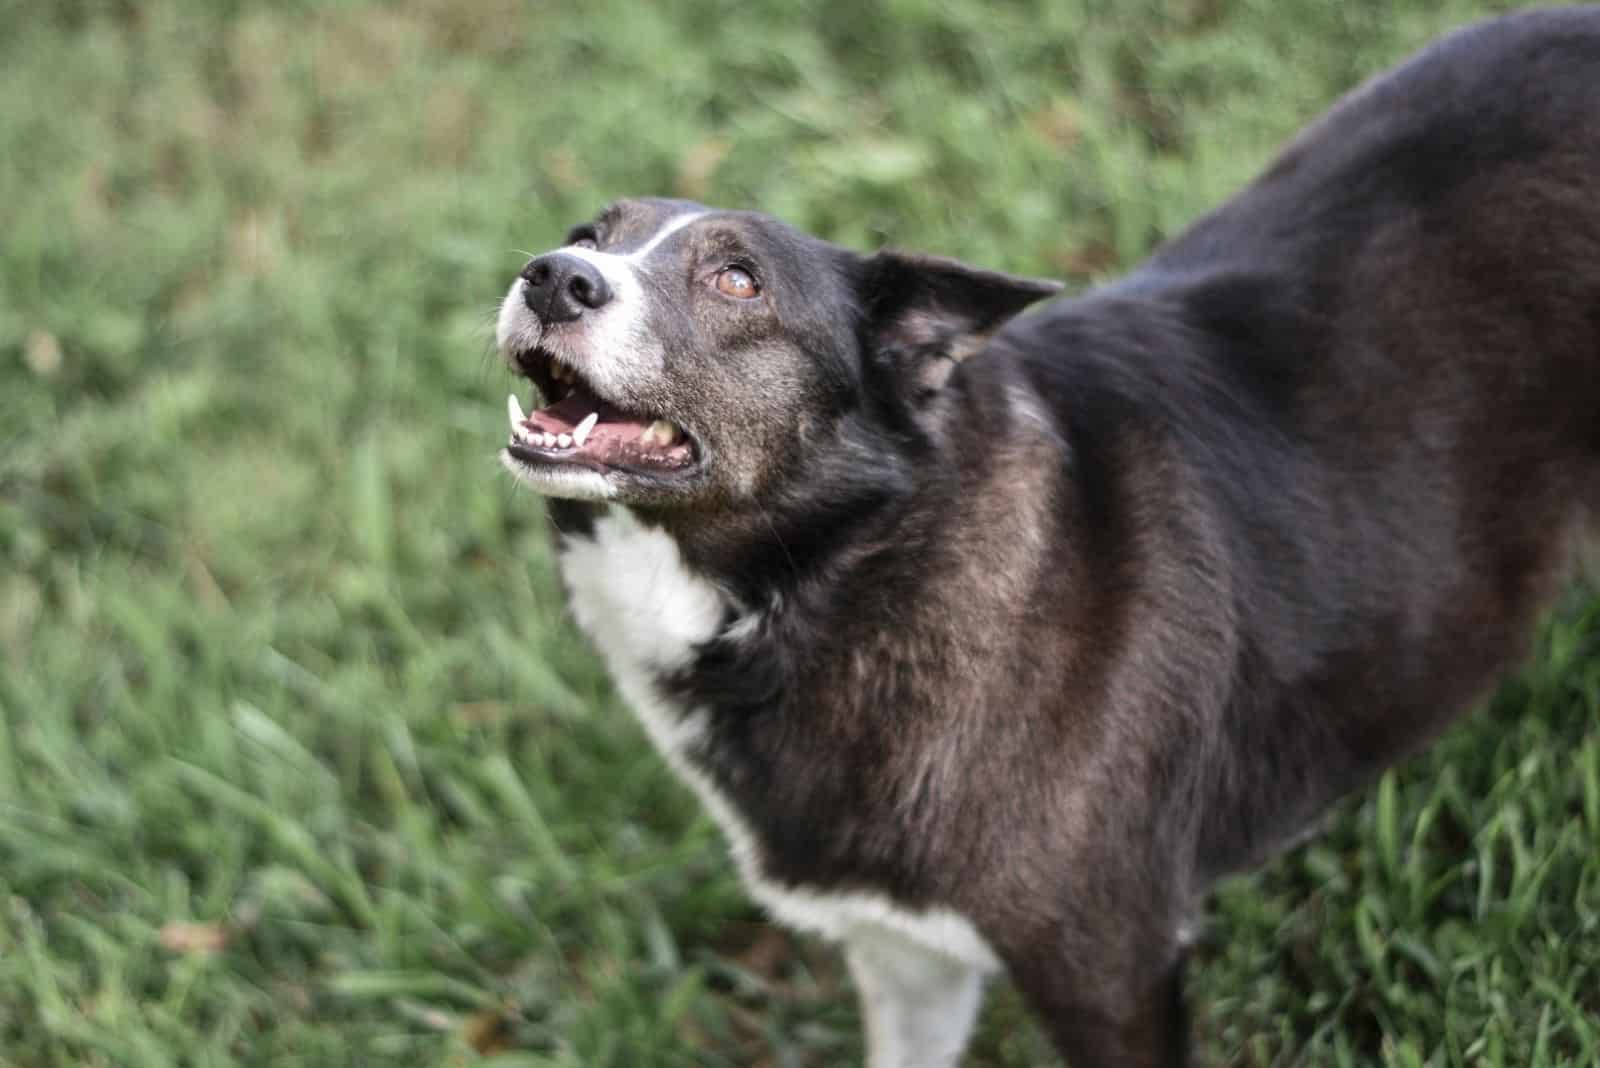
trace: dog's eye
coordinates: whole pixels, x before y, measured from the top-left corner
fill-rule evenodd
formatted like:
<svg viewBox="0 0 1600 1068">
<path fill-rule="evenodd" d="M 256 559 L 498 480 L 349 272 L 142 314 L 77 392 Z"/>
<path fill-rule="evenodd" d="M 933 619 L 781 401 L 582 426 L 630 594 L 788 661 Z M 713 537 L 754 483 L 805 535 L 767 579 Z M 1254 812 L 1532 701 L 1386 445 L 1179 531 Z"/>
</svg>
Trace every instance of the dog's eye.
<svg viewBox="0 0 1600 1068">
<path fill-rule="evenodd" d="M 593 250 L 598 248 L 596 239 L 592 236 L 582 236 L 570 242 L 571 247 Z"/>
<path fill-rule="evenodd" d="M 759 287 L 751 274 L 744 269 L 736 266 L 731 266 L 720 270 L 715 279 L 715 287 L 724 295 L 740 299 L 748 299 L 756 297 L 760 292 Z"/>
</svg>

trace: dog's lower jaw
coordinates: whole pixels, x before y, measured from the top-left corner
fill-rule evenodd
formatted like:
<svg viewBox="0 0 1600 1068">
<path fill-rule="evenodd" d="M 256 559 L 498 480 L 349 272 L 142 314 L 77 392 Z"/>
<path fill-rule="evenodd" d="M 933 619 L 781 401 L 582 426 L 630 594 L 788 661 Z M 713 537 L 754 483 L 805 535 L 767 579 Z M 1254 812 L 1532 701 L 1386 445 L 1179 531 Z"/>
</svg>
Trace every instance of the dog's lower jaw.
<svg viewBox="0 0 1600 1068">
<path fill-rule="evenodd" d="M 564 468 L 548 467 L 537 469 L 516 459 L 508 450 L 502 449 L 500 456 L 501 464 L 514 478 L 545 496 L 574 500 L 600 502 L 616 497 L 616 488 L 598 472 L 576 468 Z"/>
</svg>

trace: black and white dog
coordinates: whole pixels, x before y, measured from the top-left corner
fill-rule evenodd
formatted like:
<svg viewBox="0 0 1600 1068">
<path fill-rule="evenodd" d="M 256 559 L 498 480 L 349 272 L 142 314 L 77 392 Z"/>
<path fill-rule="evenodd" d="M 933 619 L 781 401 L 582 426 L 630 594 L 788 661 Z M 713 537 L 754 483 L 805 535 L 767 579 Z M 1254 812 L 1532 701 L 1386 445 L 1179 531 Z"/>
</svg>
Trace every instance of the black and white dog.
<svg viewBox="0 0 1600 1068">
<path fill-rule="evenodd" d="M 937 1068 L 958 1063 L 989 974 L 1008 971 L 1076 1068 L 1183 1064 L 1188 1046 L 1180 983 L 1185 933 L 1211 883 L 1290 844 L 1330 803 L 1436 735 L 1518 657 L 1600 503 L 1600 8 L 1514 15 L 1460 32 L 1350 96 L 1290 145 L 1262 177 L 1117 284 L 1016 317 L 1059 286 L 915 255 L 852 253 L 762 216 L 658 199 L 619 202 L 526 266 L 502 304 L 497 339 L 549 405 L 526 415 L 514 396 L 505 466 L 549 501 L 570 606 L 656 744 L 723 826 L 749 890 L 781 921 L 840 941 L 862 996 L 873 1068 Z"/>
</svg>

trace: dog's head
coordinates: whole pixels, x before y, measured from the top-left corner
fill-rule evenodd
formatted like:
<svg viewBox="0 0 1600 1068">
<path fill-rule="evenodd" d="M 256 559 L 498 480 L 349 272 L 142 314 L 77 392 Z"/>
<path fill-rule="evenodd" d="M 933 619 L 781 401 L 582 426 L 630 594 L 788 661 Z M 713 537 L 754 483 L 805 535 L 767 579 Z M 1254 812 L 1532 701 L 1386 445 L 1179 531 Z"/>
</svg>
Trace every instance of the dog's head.
<svg viewBox="0 0 1600 1068">
<path fill-rule="evenodd" d="M 611 501 L 655 509 L 732 508 L 760 500 L 805 469 L 807 460 L 846 446 L 846 424 L 868 419 L 910 426 L 952 368 L 1000 324 L 1060 285 L 974 269 L 952 261 L 890 253 L 865 256 L 814 238 L 758 213 L 715 210 L 687 202 L 649 199 L 619 202 L 570 232 L 563 246 L 527 263 L 500 307 L 496 338 L 509 365 L 532 381 L 546 404 L 525 415 L 516 395 L 509 400 L 512 436 L 502 459 L 519 479 L 548 496 Z"/>
</svg>

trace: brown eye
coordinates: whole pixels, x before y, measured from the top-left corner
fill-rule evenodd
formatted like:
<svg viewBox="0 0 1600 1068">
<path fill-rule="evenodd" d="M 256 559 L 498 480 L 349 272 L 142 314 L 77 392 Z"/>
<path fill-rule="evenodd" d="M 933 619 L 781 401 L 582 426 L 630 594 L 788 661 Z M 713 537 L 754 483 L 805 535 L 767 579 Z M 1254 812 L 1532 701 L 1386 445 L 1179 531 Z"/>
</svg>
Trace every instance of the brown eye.
<svg viewBox="0 0 1600 1068">
<path fill-rule="evenodd" d="M 732 266 L 722 269 L 716 276 L 715 285 L 719 292 L 727 296 L 739 299 L 748 299 L 756 297 L 759 293 L 759 287 L 750 273 L 739 267 Z"/>
</svg>

